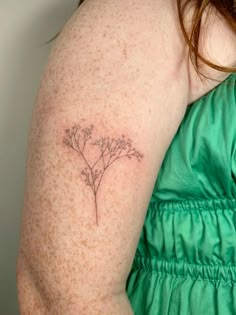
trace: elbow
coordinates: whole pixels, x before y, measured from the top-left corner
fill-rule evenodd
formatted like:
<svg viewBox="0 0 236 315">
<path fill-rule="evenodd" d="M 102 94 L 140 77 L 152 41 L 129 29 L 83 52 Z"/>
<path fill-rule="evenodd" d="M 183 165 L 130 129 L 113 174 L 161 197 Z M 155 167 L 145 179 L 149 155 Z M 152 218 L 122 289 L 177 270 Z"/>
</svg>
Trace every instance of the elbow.
<svg viewBox="0 0 236 315">
<path fill-rule="evenodd" d="M 45 303 L 43 303 L 39 290 L 36 287 L 34 280 L 31 275 L 24 258 L 20 254 L 17 259 L 16 273 L 17 295 L 19 310 L 20 315 L 32 314 L 43 315 L 47 314 Z"/>
</svg>

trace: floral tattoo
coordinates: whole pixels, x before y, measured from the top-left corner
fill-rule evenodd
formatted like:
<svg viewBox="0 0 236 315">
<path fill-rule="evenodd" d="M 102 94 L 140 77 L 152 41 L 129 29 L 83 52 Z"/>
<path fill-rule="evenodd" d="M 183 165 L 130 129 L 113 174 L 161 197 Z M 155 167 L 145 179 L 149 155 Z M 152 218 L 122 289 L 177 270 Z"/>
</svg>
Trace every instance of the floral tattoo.
<svg viewBox="0 0 236 315">
<path fill-rule="evenodd" d="M 136 158 L 139 162 L 144 156 L 132 146 L 132 141 L 128 138 L 123 135 L 117 139 L 109 137 L 101 137 L 92 141 L 92 135 L 94 127 L 92 124 L 90 127 L 82 128 L 80 124 L 75 124 L 69 129 L 65 129 L 65 136 L 63 139 L 63 143 L 71 148 L 77 152 L 80 156 L 84 162 L 85 166 L 81 171 L 85 184 L 91 187 L 94 197 L 96 216 L 96 223 L 98 226 L 98 211 L 97 198 L 98 190 L 101 184 L 102 179 L 104 175 L 108 168 L 116 161 L 121 158 L 129 158 L 127 159 Z M 99 153 L 97 158 L 93 163 L 89 163 L 87 158 L 85 152 L 91 144 L 93 146 L 97 146 Z"/>
</svg>

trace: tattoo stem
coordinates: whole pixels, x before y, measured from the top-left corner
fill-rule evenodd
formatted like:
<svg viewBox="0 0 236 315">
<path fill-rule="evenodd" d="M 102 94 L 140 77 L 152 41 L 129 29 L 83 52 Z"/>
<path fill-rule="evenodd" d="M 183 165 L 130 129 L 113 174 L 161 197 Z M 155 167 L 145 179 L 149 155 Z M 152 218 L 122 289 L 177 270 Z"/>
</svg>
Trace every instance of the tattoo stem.
<svg viewBox="0 0 236 315">
<path fill-rule="evenodd" d="M 98 227 L 98 215 L 97 202 L 97 192 L 94 191 L 95 203 L 96 218 L 96 223 Z"/>
<path fill-rule="evenodd" d="M 90 144 L 97 146 L 100 150 L 100 155 L 95 161 L 92 165 L 90 165 L 84 152 L 91 136 L 93 127 L 93 125 L 89 128 L 83 128 L 81 134 L 81 129 L 79 123 L 70 129 L 66 129 L 66 135 L 63 139 L 64 144 L 67 145 L 80 154 L 86 166 L 81 172 L 82 175 L 85 176 L 85 182 L 91 189 L 94 196 L 95 203 L 96 219 L 96 223 L 98 227 L 98 210 L 97 197 L 99 188 L 105 172 L 111 164 L 121 158 L 126 157 L 130 159 L 134 156 L 139 162 L 142 157 L 143 159 L 143 154 L 142 154 L 134 148 L 131 147 L 132 143 L 130 139 L 125 139 L 125 135 L 122 135 L 122 139 L 118 138 L 116 141 L 114 138 L 110 139 L 111 137 L 101 138 Z M 80 142 L 83 142 L 82 147 L 80 147 Z M 82 141 L 79 140 L 83 137 Z M 106 156 L 108 158 L 106 161 Z M 95 164 L 97 166 L 95 169 Z M 114 141 L 115 145 L 113 146 Z"/>
</svg>

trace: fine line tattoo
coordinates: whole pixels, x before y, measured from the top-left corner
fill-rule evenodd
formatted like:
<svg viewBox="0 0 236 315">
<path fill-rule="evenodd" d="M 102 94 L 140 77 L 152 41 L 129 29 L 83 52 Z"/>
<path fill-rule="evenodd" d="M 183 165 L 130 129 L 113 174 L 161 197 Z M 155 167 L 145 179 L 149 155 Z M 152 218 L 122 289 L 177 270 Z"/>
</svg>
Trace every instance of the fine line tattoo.
<svg viewBox="0 0 236 315">
<path fill-rule="evenodd" d="M 130 159 L 134 157 L 140 162 L 144 155 L 132 147 L 132 140 L 125 137 L 122 133 L 122 137 L 116 139 L 108 136 L 106 137 L 101 137 L 92 141 L 92 135 L 94 127 L 92 124 L 88 127 L 82 128 L 80 124 L 75 124 L 69 129 L 65 129 L 65 136 L 63 139 L 63 143 L 71 148 L 77 152 L 81 156 L 86 166 L 82 169 L 81 174 L 83 176 L 85 184 L 91 187 L 94 197 L 95 208 L 96 214 L 96 223 L 98 226 L 98 213 L 97 196 L 100 185 L 105 172 L 114 162 L 121 158 L 126 158 Z M 89 163 L 85 153 L 86 150 L 88 150 L 88 145 L 97 147 L 99 152 L 98 156 L 93 163 Z"/>
</svg>

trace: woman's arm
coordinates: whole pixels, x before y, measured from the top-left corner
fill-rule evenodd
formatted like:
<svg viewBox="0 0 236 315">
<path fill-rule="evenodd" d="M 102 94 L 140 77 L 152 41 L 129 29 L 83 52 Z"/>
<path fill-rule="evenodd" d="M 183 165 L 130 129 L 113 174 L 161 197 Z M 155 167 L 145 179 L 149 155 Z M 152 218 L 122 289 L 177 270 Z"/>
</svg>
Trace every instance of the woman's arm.
<svg viewBox="0 0 236 315">
<path fill-rule="evenodd" d="M 181 40 L 172 1 L 105 1 L 91 0 L 84 3 L 66 25 L 53 48 L 42 79 L 34 110 L 29 140 L 25 194 L 17 272 L 18 294 L 21 314 L 82 314 L 90 315 L 131 314 L 131 308 L 125 292 L 125 285 L 133 260 L 156 178 L 165 154 L 184 115 L 188 103 L 189 87 L 186 56 L 186 48 Z"/>
</svg>

